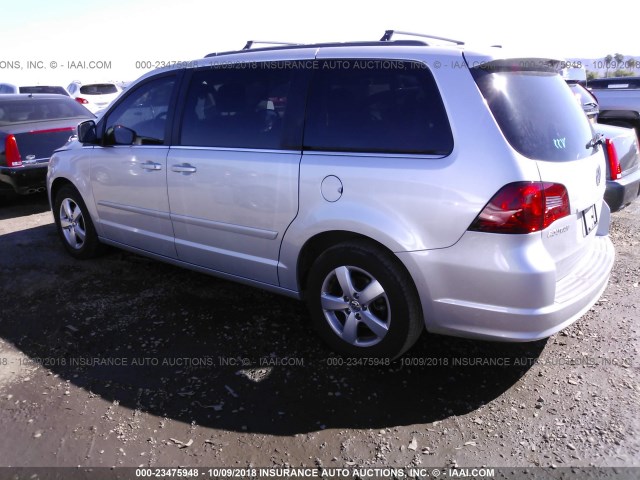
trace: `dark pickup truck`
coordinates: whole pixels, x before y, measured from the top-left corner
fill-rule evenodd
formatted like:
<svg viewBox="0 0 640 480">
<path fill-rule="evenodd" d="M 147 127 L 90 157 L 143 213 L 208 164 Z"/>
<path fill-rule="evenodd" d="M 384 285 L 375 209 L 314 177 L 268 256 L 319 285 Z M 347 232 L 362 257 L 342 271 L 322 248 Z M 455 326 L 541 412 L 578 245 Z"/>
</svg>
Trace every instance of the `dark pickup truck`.
<svg viewBox="0 0 640 480">
<path fill-rule="evenodd" d="M 598 100 L 599 108 L 598 123 L 601 123 L 623 127 L 634 128 L 640 139 L 640 77 L 614 77 L 612 78 L 601 78 L 588 81 L 587 86 L 592 92 Z"/>
</svg>

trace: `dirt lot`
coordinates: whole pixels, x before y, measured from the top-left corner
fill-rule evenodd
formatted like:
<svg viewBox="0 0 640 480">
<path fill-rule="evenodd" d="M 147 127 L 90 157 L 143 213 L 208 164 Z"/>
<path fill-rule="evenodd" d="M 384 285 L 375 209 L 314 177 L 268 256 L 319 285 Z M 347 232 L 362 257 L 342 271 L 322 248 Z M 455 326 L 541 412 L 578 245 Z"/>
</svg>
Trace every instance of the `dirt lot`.
<svg viewBox="0 0 640 480">
<path fill-rule="evenodd" d="M 39 195 L 0 206 L 0 460 L 0 466 L 226 466 L 230 467 L 475 466 L 640 466 L 639 306 L 640 302 L 640 202 L 613 217 L 612 236 L 617 249 L 616 264 L 604 297 L 575 325 L 543 342 L 515 345 L 478 342 L 427 335 L 400 361 L 378 367 L 341 364 L 311 333 L 307 314 L 299 302 L 114 250 L 98 260 L 79 262 L 66 255 L 59 243 L 45 197 Z"/>
</svg>

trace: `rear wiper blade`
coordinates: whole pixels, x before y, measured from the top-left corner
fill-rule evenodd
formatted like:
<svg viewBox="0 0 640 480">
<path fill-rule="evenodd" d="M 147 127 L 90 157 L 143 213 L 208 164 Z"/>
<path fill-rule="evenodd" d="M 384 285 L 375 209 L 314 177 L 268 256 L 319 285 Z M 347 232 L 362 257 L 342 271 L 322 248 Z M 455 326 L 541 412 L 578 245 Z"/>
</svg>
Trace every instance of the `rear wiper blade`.
<svg viewBox="0 0 640 480">
<path fill-rule="evenodd" d="M 605 142 L 605 137 L 602 133 L 598 133 L 587 143 L 586 148 L 587 149 L 595 148 L 598 145 L 603 145 Z"/>
</svg>

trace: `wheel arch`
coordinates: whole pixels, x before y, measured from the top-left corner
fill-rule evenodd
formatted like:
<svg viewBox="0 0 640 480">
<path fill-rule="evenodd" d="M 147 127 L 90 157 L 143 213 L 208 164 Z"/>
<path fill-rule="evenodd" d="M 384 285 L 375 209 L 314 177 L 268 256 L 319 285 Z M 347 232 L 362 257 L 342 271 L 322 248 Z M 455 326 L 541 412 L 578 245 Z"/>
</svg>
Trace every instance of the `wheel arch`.
<svg viewBox="0 0 640 480">
<path fill-rule="evenodd" d="M 341 243 L 351 242 L 364 243 L 381 250 L 388 254 L 389 258 L 399 266 L 404 269 L 409 278 L 411 278 L 410 272 L 401 260 L 395 255 L 393 251 L 383 244 L 368 236 L 354 232 L 341 230 L 337 230 L 319 233 L 309 238 L 302 247 L 299 253 L 296 268 L 296 277 L 298 288 L 304 298 L 309 272 L 316 258 L 323 252 L 332 247 Z M 415 282 L 412 280 L 414 290 L 416 287 Z"/>
<path fill-rule="evenodd" d="M 54 179 L 49 190 L 49 199 L 51 207 L 53 208 L 56 196 L 60 189 L 66 185 L 70 185 L 77 190 L 74 184 L 68 179 L 64 177 L 59 177 Z"/>
</svg>

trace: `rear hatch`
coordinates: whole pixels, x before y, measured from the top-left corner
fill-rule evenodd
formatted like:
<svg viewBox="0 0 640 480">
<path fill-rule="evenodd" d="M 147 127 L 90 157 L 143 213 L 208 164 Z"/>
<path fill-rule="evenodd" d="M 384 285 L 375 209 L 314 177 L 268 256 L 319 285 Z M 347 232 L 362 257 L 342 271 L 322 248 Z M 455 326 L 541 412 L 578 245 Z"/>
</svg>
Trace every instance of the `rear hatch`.
<svg viewBox="0 0 640 480">
<path fill-rule="evenodd" d="M 547 199 L 547 205 L 568 200 L 568 215 L 556 220 L 541 232 L 531 234 L 542 236 L 544 246 L 555 263 L 555 269 L 559 279 L 568 274 L 587 251 L 596 234 L 601 212 L 606 182 L 606 170 L 602 148 L 592 142 L 595 134 L 580 105 L 559 73 L 561 62 L 552 60 L 533 58 L 517 58 L 484 62 L 470 70 L 506 140 L 524 162 L 535 161 L 539 171 L 539 181 L 563 185 L 568 195 Z"/>
<path fill-rule="evenodd" d="M 37 96 L 25 96 L 19 99 L 14 99 L 0 103 L 0 109 L 2 113 L 0 117 L 0 153 L 0 163 L 7 166 L 6 149 L 10 151 L 10 166 L 26 166 L 48 161 L 54 150 L 63 146 L 74 133 L 78 123 L 94 117 L 90 112 L 69 98 L 58 96 L 41 97 Z"/>
</svg>

